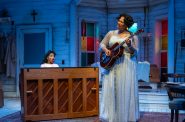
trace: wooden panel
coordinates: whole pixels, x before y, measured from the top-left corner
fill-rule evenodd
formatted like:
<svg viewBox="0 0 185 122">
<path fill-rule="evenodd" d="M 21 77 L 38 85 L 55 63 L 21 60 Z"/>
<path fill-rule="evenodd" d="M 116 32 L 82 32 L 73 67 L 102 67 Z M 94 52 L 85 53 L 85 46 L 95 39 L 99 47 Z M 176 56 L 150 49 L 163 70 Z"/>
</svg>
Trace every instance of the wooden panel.
<svg viewBox="0 0 185 122">
<path fill-rule="evenodd" d="M 98 75 L 99 73 L 98 68 L 85 67 L 87 68 L 56 68 L 28 69 L 21 69 L 21 89 L 24 93 L 20 95 L 22 99 L 21 103 L 22 109 L 21 111 L 25 120 L 30 120 L 34 121 L 43 120 L 59 119 L 66 118 L 85 117 L 89 116 L 98 115 L 99 113 L 99 92 Z"/>
<path fill-rule="evenodd" d="M 83 95 L 82 82 L 82 78 L 76 78 L 72 80 L 72 96 L 73 94 L 72 99 L 72 108 L 73 108 L 72 112 L 82 112 L 83 110 Z"/>
<path fill-rule="evenodd" d="M 54 112 L 54 94 L 53 85 L 54 87 L 53 82 L 53 80 L 49 79 L 45 80 L 44 78 L 43 82 L 43 86 L 42 90 L 43 94 L 42 98 L 43 104 L 42 109 L 43 107 L 43 114 L 53 114 Z"/>
<path fill-rule="evenodd" d="M 152 64 L 150 66 L 150 82 L 160 82 L 160 71 L 158 67 L 156 66 L 158 65 Z"/>
<path fill-rule="evenodd" d="M 31 80 L 38 79 L 54 79 L 59 78 L 57 79 L 68 78 L 66 79 L 73 78 L 77 78 L 82 77 L 87 78 L 92 77 L 96 77 L 97 73 L 96 72 L 97 68 L 76 68 L 76 70 L 72 70 L 72 68 L 46 68 L 38 69 L 40 68 L 31 69 L 33 68 L 30 68 L 23 70 L 24 74 L 24 78 L 27 79 Z M 52 76 L 51 74 L 52 71 Z"/>
<path fill-rule="evenodd" d="M 58 112 L 61 113 L 65 113 L 69 112 L 69 93 L 68 95 L 69 89 L 69 84 L 68 79 L 59 79 L 58 86 Z"/>
<path fill-rule="evenodd" d="M 30 115 L 37 115 L 38 113 L 38 107 L 39 109 L 38 104 L 38 81 L 36 80 L 28 80 L 27 83 L 27 92 L 26 90 L 27 96 L 27 114 Z"/>
<path fill-rule="evenodd" d="M 97 91 L 96 86 L 96 79 L 94 78 L 89 78 L 85 79 L 87 80 L 86 88 L 87 86 L 86 91 L 87 97 L 86 95 L 87 99 L 86 97 L 87 101 L 87 111 L 91 111 L 97 108 L 95 107 L 97 106 L 96 103 L 96 98 L 97 100 L 96 95 L 96 89 Z"/>
</svg>

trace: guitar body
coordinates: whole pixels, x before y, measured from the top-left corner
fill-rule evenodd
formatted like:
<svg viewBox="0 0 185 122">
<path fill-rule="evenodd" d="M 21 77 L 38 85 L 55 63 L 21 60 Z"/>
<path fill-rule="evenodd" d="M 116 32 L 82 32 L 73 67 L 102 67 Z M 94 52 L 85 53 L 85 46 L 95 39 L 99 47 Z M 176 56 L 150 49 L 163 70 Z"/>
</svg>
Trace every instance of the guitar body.
<svg viewBox="0 0 185 122">
<path fill-rule="evenodd" d="M 125 42 L 124 40 L 123 42 L 119 44 L 120 43 L 115 43 L 111 48 L 107 48 L 111 51 L 111 56 L 107 56 L 103 50 L 100 54 L 100 63 L 101 67 L 102 67 L 106 69 L 110 69 L 112 67 L 116 60 L 117 59 L 123 55 L 124 47 L 122 46 Z M 139 30 L 135 33 L 130 35 L 129 37 L 125 38 L 125 40 L 132 38 L 133 36 L 143 32 L 145 31 L 142 29 L 141 29 Z"/>
<path fill-rule="evenodd" d="M 111 52 L 111 56 L 107 56 L 103 50 L 100 54 L 100 64 L 103 68 L 108 69 L 110 69 L 115 62 L 117 58 L 121 57 L 123 55 L 124 47 L 122 46 L 119 48 L 115 50 L 116 47 L 119 46 L 119 43 L 115 43 L 112 47 L 108 48 Z"/>
</svg>

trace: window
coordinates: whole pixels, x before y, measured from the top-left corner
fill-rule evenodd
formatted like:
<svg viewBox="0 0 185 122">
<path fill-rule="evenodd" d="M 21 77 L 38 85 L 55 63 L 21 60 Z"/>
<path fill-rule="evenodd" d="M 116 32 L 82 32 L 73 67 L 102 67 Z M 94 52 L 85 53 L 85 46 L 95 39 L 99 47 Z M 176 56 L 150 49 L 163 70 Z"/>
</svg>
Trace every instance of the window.
<svg viewBox="0 0 185 122">
<path fill-rule="evenodd" d="M 95 24 L 96 23 L 90 23 L 83 21 L 81 23 L 81 66 L 89 66 L 97 61 L 98 57 L 98 53 L 97 53 L 98 51 L 99 41 L 97 37 L 98 33 L 98 29 Z"/>
</svg>

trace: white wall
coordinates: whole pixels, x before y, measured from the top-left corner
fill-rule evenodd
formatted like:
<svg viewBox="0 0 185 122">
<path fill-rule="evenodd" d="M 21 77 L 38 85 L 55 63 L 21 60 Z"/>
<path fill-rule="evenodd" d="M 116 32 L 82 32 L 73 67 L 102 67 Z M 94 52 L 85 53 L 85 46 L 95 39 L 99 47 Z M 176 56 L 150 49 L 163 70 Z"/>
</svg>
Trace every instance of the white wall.
<svg viewBox="0 0 185 122">
<path fill-rule="evenodd" d="M 47 0 L 31 0 L 27 1 L 23 0 L 0 0 L 0 9 L 7 8 L 11 17 L 15 21 L 15 25 L 32 24 L 42 24 L 46 23 L 52 24 L 53 30 L 53 49 L 57 52 L 56 62 L 62 66 L 67 66 L 71 66 L 71 60 L 70 54 L 71 56 L 70 50 L 71 46 L 70 45 L 69 33 L 70 23 L 70 6 L 69 4 L 70 0 L 53 0 L 55 1 Z M 109 30 L 116 29 L 116 22 L 115 18 L 116 18 L 118 14 L 123 12 L 132 15 L 135 20 L 139 24 L 138 27 L 141 28 L 143 27 L 144 15 L 144 8 L 141 6 L 147 5 L 147 3 L 143 1 L 139 5 L 138 7 L 134 7 L 129 5 L 128 0 L 126 5 L 122 7 L 122 5 L 114 5 L 111 2 L 107 4 L 109 8 L 107 10 L 105 0 L 96 0 L 88 2 L 87 0 L 79 0 L 82 2 L 76 7 L 77 13 L 76 11 L 77 17 L 77 24 L 75 28 L 76 30 L 76 42 L 79 42 L 80 37 L 79 28 L 79 24 L 82 19 L 84 19 L 88 21 L 92 21 L 97 23 L 100 28 L 100 35 L 105 35 Z M 162 0 L 158 1 L 154 0 L 149 0 L 149 11 L 147 24 L 144 28 L 148 30 L 148 33 L 151 33 L 151 40 L 149 43 L 149 59 L 150 63 L 154 63 L 160 66 L 160 61 L 158 53 L 158 49 L 155 49 L 154 45 L 159 45 L 159 38 L 156 38 L 155 31 L 157 22 L 168 17 L 168 0 Z M 185 14 L 183 14 L 185 11 L 184 7 L 185 5 L 185 1 L 179 0 L 175 0 L 175 41 L 180 40 L 180 30 L 182 25 L 185 25 Z M 38 13 L 36 17 L 36 23 L 33 23 L 32 17 L 30 14 L 34 8 Z M 141 54 L 139 55 L 143 55 L 143 48 L 141 44 Z M 79 54 L 76 60 L 79 65 Z M 61 63 L 62 59 L 66 63 L 63 65 Z M 79 48 L 79 43 L 77 43 L 77 48 Z M 79 49 L 76 50 L 79 51 Z"/>
<path fill-rule="evenodd" d="M 174 19 L 175 25 L 174 23 L 175 28 L 174 33 L 175 31 L 174 39 L 175 37 L 175 42 L 180 42 L 181 40 L 181 30 L 184 29 L 185 29 L 185 8 L 184 10 L 185 5 L 185 1 L 183 0 L 174 0 L 175 2 L 174 6 L 174 10 L 175 20 Z M 182 50 L 180 46 L 178 46 L 177 55 L 176 70 L 177 73 L 184 73 L 185 71 L 185 49 L 182 48 Z"/>
<path fill-rule="evenodd" d="M 68 33 L 66 33 L 66 29 L 69 25 L 69 3 L 68 5 L 69 0 L 62 1 L 62 0 L 35 0 L 31 0 L 27 1 L 23 0 L 1 0 L 0 3 L 1 9 L 7 9 L 12 19 L 15 23 L 15 25 L 26 25 L 45 24 L 50 24 L 52 25 L 53 35 L 53 49 L 56 53 L 56 63 L 57 63 L 62 66 L 66 66 L 70 66 L 69 53 L 69 41 L 66 37 Z M 34 23 L 32 18 L 31 13 L 34 8 L 38 14 L 36 17 L 36 22 Z M 64 60 L 66 64 L 62 65 L 61 63 L 62 60 Z"/>
<path fill-rule="evenodd" d="M 56 63 L 60 64 L 61 66 L 71 66 L 70 47 L 71 49 L 69 36 L 70 35 L 69 31 L 70 25 L 70 15 L 70 9 L 69 0 L 67 1 L 57 0 L 53 1 L 39 0 L 32 0 L 28 1 L 22 0 L 15 1 L 9 0 L 0 1 L 1 8 L 7 8 L 10 14 L 16 25 L 29 24 L 42 24 L 47 23 L 52 24 L 53 34 L 53 48 L 57 54 L 56 59 Z M 138 28 L 143 28 L 144 14 L 144 7 L 122 7 L 120 6 L 116 8 L 111 6 L 111 4 L 108 4 L 109 9 L 107 10 L 105 1 L 97 1 L 99 0 L 89 2 L 83 2 L 78 5 L 76 9 L 77 18 L 77 24 L 75 28 L 77 32 L 76 39 L 75 41 L 79 42 L 79 24 L 82 19 L 89 21 L 97 22 L 100 29 L 100 35 L 104 35 L 110 30 L 116 29 L 116 18 L 119 13 L 127 13 L 131 15 L 138 24 Z M 149 28 L 149 32 L 154 33 L 154 29 L 155 21 L 167 17 L 168 8 L 168 4 L 165 3 L 159 4 L 156 2 L 154 7 L 149 5 L 150 14 L 149 15 L 149 27 L 145 26 L 145 28 Z M 153 40 L 150 42 L 149 61 L 153 63 L 153 58 L 155 54 L 153 54 L 154 50 L 153 46 L 155 41 L 154 39 L 155 35 L 153 35 Z M 33 23 L 32 17 L 30 14 L 34 8 L 38 13 L 36 17 L 36 23 Z M 141 44 L 141 55 L 143 55 L 143 48 Z M 61 63 L 63 59 L 66 64 L 62 65 Z M 78 55 L 76 61 L 79 63 Z M 78 45 L 77 47 L 79 47 L 79 43 Z M 141 3 L 144 4 L 146 3 Z"/>
</svg>

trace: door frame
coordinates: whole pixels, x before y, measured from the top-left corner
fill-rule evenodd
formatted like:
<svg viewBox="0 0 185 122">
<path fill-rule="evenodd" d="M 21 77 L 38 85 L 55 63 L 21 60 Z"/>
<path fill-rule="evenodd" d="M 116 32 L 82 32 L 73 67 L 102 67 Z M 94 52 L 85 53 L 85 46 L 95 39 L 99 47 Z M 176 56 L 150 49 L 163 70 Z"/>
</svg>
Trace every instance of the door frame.
<svg viewBox="0 0 185 122">
<path fill-rule="evenodd" d="M 17 61 L 16 70 L 16 92 L 17 96 L 21 96 L 19 94 L 19 79 L 20 69 L 24 67 L 35 67 L 39 67 L 39 65 L 26 65 L 24 66 L 24 34 L 27 33 L 38 33 L 42 32 L 45 33 L 45 54 L 48 50 L 52 50 L 52 28 L 51 24 L 41 24 L 37 25 L 20 25 L 16 26 L 16 51 L 17 56 L 16 63 Z"/>
</svg>

